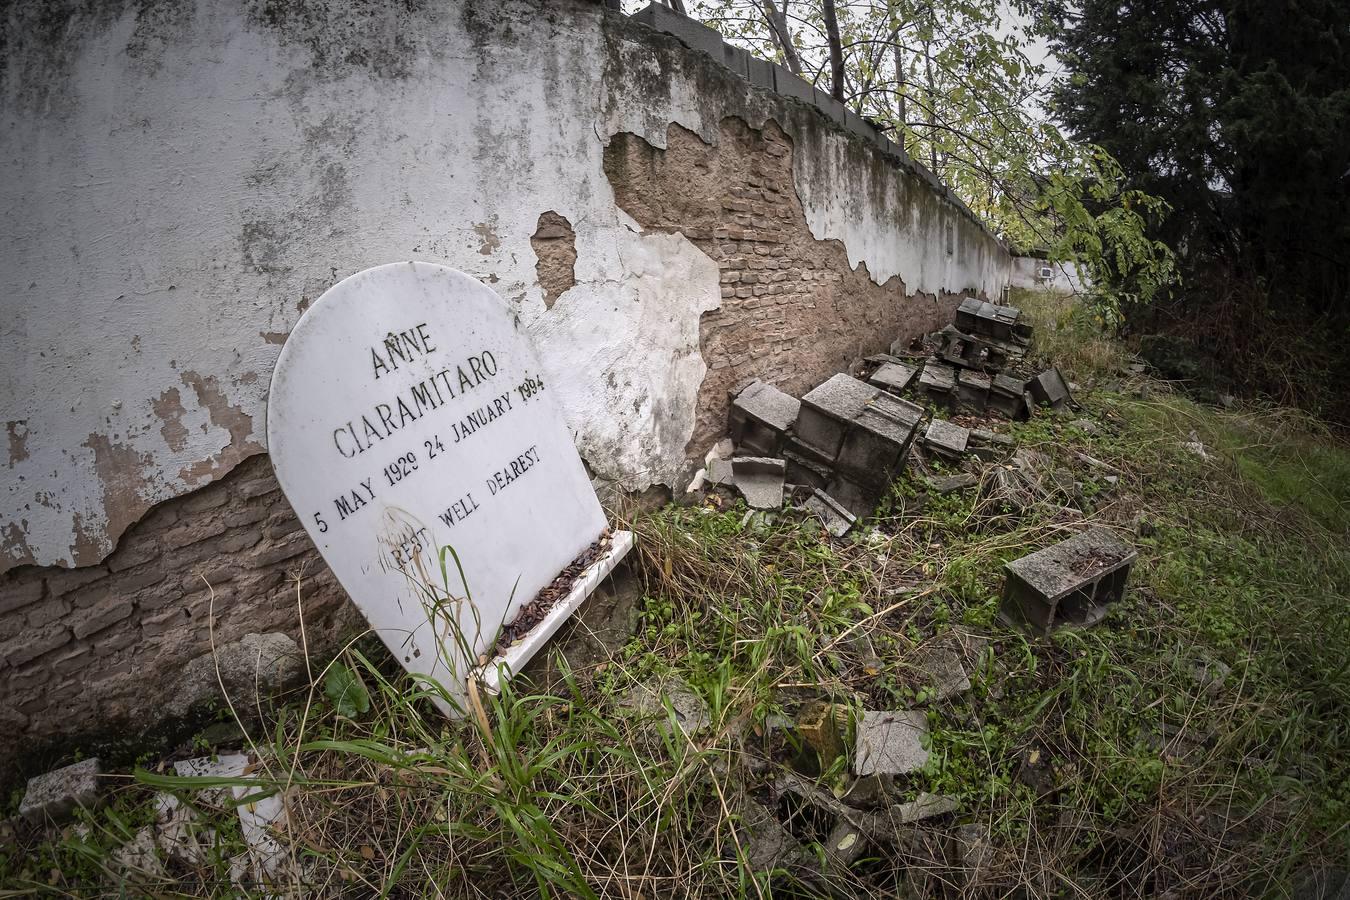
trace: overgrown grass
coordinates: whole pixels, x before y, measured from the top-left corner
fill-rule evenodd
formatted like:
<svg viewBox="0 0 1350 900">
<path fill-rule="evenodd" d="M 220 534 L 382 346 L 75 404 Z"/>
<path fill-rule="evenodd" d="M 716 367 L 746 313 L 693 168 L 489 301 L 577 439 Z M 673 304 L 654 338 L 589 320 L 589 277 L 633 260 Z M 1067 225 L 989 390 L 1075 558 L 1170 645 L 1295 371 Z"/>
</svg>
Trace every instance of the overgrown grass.
<svg viewBox="0 0 1350 900">
<path fill-rule="evenodd" d="M 1038 351 L 1083 385 L 1079 414 L 1043 415 L 1010 429 L 1020 448 L 1037 452 L 1035 490 L 1017 499 L 1000 490 L 989 466 L 980 490 L 935 497 L 919 472 L 901 478 L 871 529 L 834 542 L 809 518 L 753 515 L 719 498 L 638 516 L 639 629 L 607 659 L 544 687 L 521 684 L 459 723 L 438 716 L 426 696 L 368 643 L 342 660 L 370 698 L 365 711 L 317 685 L 308 704 L 291 705 L 255 740 L 267 766 L 259 783 L 289 798 L 282 885 L 313 896 L 917 896 L 1209 897 L 1286 896 L 1307 870 L 1350 858 L 1350 715 L 1350 450 L 1312 422 L 1281 409 L 1200 407 L 1154 382 L 1120 373 L 1129 358 L 1061 300 L 1021 300 L 1038 324 Z M 228 860 L 243 848 L 233 809 L 190 784 L 144 774 L 119 788 L 110 807 L 86 817 L 89 832 L 36 835 L 0 851 L 0 882 L 19 892 L 233 896 Z M 779 776 L 803 757 L 800 741 L 780 721 L 817 697 L 855 709 L 926 708 L 931 754 L 927 767 L 896 785 L 895 801 L 926 791 L 958 798 L 958 812 L 871 842 L 863 858 L 849 867 L 821 863 L 829 818 L 779 795 Z M 1035 642 L 996 623 L 1003 563 L 1093 525 L 1111 527 L 1139 548 L 1128 598 L 1099 626 Z M 170 861 L 162 878 L 124 870 L 112 855 L 148 818 L 153 790 L 170 786 L 197 803 L 216 834 L 198 865 Z M 628 708 L 636 690 L 679 681 L 707 704 L 708 727 L 681 731 L 677 709 L 645 719 Z M 915 663 L 933 646 L 960 647 L 973 687 L 937 704 Z M 766 865 L 743 818 L 755 802 L 772 810 L 809 852 Z M 987 828 L 989 853 L 979 861 L 953 850 L 957 827 Z M 847 759 L 818 774 L 828 791 L 848 787 Z"/>
</svg>

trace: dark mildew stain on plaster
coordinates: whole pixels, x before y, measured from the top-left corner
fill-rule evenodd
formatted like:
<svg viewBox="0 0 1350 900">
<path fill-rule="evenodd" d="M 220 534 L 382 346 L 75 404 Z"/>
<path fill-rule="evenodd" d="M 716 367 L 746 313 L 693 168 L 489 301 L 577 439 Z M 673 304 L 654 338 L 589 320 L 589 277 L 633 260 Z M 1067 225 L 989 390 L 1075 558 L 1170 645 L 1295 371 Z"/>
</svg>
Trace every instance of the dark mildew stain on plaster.
<svg viewBox="0 0 1350 900">
<path fill-rule="evenodd" d="M 16 463 L 27 459 L 29 455 L 26 444 L 29 434 L 26 419 L 6 422 L 6 429 L 8 440 L 8 467 L 12 468 Z"/>
<path fill-rule="evenodd" d="M 212 425 L 225 429 L 230 434 L 230 442 L 213 458 L 207 458 L 179 471 L 180 478 L 189 485 L 195 485 L 206 479 L 218 477 L 226 473 L 244 459 L 263 451 L 263 447 L 253 439 L 253 417 L 236 404 L 231 404 L 221 389 L 217 378 L 213 375 L 203 376 L 193 371 L 186 371 L 182 376 L 183 383 L 193 389 L 200 407 L 207 412 Z"/>
<path fill-rule="evenodd" d="M 416 61 L 439 52 L 433 37 L 444 32 L 446 26 L 438 23 L 448 5 L 420 0 L 252 0 L 246 6 L 250 25 L 273 32 L 285 43 L 302 46 L 309 51 L 309 60 L 299 60 L 298 64 L 324 79 L 341 78 L 359 69 L 380 78 L 405 79 L 412 75 Z"/>
<path fill-rule="evenodd" d="M 553 211 L 546 211 L 539 217 L 536 232 L 529 238 L 537 259 L 536 266 L 537 277 L 544 294 L 545 307 L 551 309 L 561 295 L 576 284 L 575 267 L 577 256 L 575 233 L 569 220 Z"/>
<path fill-rule="evenodd" d="M 170 450 L 181 451 L 185 446 L 188 433 L 181 420 L 186 411 L 182 404 L 180 392 L 177 387 L 172 387 L 161 393 L 160 398 L 152 400 L 152 407 L 156 416 L 164 422 L 159 430 Z"/>
</svg>

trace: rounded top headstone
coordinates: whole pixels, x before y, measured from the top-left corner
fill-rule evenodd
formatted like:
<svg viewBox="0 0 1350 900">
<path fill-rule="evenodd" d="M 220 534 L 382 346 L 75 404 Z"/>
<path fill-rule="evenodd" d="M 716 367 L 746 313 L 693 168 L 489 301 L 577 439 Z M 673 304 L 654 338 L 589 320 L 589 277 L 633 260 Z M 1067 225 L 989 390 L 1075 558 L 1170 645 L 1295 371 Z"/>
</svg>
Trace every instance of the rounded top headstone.
<svg viewBox="0 0 1350 900">
<path fill-rule="evenodd" d="M 489 655 L 499 629 L 603 533 L 605 519 L 531 343 L 505 302 L 487 285 L 455 269 L 423 262 L 400 262 L 362 270 L 331 287 L 304 313 L 284 345 L 272 378 L 267 415 L 268 450 L 280 485 L 323 557 L 369 622 L 407 669 L 433 677 L 459 696 L 480 655 Z"/>
</svg>

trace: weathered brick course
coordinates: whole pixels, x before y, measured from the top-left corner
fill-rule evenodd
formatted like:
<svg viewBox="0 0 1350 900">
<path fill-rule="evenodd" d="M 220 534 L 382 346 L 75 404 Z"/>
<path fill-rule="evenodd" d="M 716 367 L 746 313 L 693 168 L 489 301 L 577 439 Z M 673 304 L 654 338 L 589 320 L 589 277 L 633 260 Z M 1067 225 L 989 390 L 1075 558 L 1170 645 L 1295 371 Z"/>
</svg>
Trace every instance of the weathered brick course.
<svg viewBox="0 0 1350 900">
<path fill-rule="evenodd" d="M 123 725 L 129 734 L 157 723 L 160 708 L 178 685 L 180 674 L 189 661 L 211 651 L 212 588 L 217 644 L 254 632 L 282 631 L 299 640 L 294 573 L 300 573 L 309 645 L 322 653 L 337 646 L 337 635 L 356 621 L 354 612 L 279 491 L 265 455 L 241 463 L 230 475 L 194 494 L 156 507 L 124 535 L 117 550 L 101 564 L 73 570 L 22 566 L 0 577 L 0 768 L 8 768 L 25 745 L 67 735 L 103 733 Z"/>
</svg>

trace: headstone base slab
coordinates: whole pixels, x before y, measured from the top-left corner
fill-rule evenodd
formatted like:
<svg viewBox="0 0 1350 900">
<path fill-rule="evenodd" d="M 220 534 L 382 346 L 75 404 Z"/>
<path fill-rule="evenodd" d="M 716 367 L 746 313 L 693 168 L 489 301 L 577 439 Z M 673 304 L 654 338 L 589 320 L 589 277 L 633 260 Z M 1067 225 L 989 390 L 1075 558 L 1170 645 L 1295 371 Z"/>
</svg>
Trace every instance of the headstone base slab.
<svg viewBox="0 0 1350 900">
<path fill-rule="evenodd" d="M 610 549 L 579 575 L 569 593 L 549 610 L 535 627 L 514 643 L 502 654 L 490 661 L 480 679 L 484 688 L 494 694 L 499 693 L 503 683 L 527 664 L 632 549 L 634 545 L 634 534 L 628 530 L 613 531 Z"/>
</svg>

